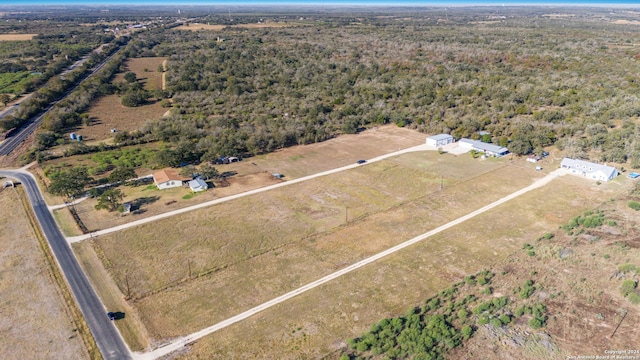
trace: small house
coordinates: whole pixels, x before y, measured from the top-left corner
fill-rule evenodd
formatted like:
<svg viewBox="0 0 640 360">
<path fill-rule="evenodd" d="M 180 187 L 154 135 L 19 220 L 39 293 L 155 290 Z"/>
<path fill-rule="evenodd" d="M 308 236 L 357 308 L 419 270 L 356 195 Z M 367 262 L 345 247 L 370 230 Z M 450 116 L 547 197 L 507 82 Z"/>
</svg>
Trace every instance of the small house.
<svg viewBox="0 0 640 360">
<path fill-rule="evenodd" d="M 205 181 L 198 177 L 188 182 L 188 185 L 192 192 L 198 192 L 205 191 L 209 188 Z"/>
<path fill-rule="evenodd" d="M 561 163 L 561 168 L 565 168 L 572 174 L 585 177 L 596 180 L 606 182 L 611 180 L 620 173 L 616 168 L 587 161 L 568 158 L 564 158 Z"/>
<path fill-rule="evenodd" d="M 183 182 L 190 180 L 190 179 L 179 175 L 175 169 L 163 169 L 153 174 L 153 178 L 156 185 L 159 190 L 183 186 Z"/>
<path fill-rule="evenodd" d="M 439 135 L 435 135 L 427 137 L 426 142 L 427 145 L 432 146 L 436 148 L 455 142 L 455 140 L 453 136 L 448 134 L 437 134 Z"/>
</svg>

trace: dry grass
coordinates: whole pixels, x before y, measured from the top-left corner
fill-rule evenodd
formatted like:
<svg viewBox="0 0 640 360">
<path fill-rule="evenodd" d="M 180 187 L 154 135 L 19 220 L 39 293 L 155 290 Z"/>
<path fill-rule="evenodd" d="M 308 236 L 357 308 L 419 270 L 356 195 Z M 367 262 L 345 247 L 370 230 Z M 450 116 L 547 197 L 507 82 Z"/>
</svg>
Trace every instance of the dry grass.
<svg viewBox="0 0 640 360">
<path fill-rule="evenodd" d="M 281 27 L 285 27 L 296 26 L 299 24 L 285 23 L 280 23 L 267 22 L 263 23 L 244 24 L 230 25 L 219 25 L 211 24 L 191 23 L 184 25 L 179 26 L 174 29 L 180 30 L 197 31 L 201 30 L 216 31 L 224 30 L 222 29 L 226 28 L 246 28 L 251 29 L 260 28 Z"/>
<path fill-rule="evenodd" d="M 19 41 L 32 40 L 38 34 L 0 34 L 0 41 Z"/>
<path fill-rule="evenodd" d="M 124 71 L 115 76 L 114 82 L 124 81 L 124 74 L 127 72 L 134 72 L 138 79 L 138 81 L 142 83 L 145 89 L 150 90 L 157 90 L 162 89 L 162 72 L 157 71 L 159 66 L 161 66 L 166 59 L 165 57 L 146 57 L 142 58 L 133 58 L 127 59 L 124 65 Z"/>
<path fill-rule="evenodd" d="M 465 275 L 504 261 L 509 254 L 519 252 L 523 242 L 532 242 L 543 233 L 567 221 L 573 214 L 596 204 L 596 197 L 584 198 L 586 194 L 593 193 L 592 184 L 575 182 L 566 177 L 554 181 L 545 188 L 536 190 L 414 246 L 311 291 L 235 325 L 200 340 L 178 358 L 259 358 L 263 359 L 338 358 L 336 351 L 345 346 L 346 339 L 357 336 L 368 329 L 371 324 L 385 317 L 403 315 L 407 309 L 419 304 L 452 282 L 460 281 Z M 229 296 L 221 277 L 211 280 L 216 289 L 209 292 L 206 279 L 192 283 L 193 289 L 216 294 L 208 303 L 201 298 L 181 301 L 183 306 L 189 301 L 192 308 L 209 310 L 208 306 L 215 307 L 217 300 L 231 298 L 244 299 L 247 295 L 239 294 L 237 288 Z M 336 252 L 350 249 L 329 244 L 311 256 L 305 255 L 305 259 L 327 258 L 326 251 L 332 245 Z M 253 292 L 260 290 L 275 281 L 261 278 L 254 282 Z M 282 265 L 282 272 L 267 270 L 272 275 L 293 272 Z M 352 244 L 367 240 L 345 238 L 342 242 Z M 201 310 L 202 316 L 216 320 L 214 314 Z M 610 189 L 604 189 L 597 196 L 608 197 Z M 425 217 L 422 213 L 415 213 L 418 222 Z M 308 247 L 320 247 L 320 241 Z M 491 358 L 484 353 L 477 358 Z M 299 272 L 308 267 L 300 264 Z M 416 207 L 407 213 L 413 213 L 421 207 Z"/>
<path fill-rule="evenodd" d="M 94 120 L 90 126 L 81 126 L 73 132 L 83 135 L 85 141 L 89 142 L 96 141 L 106 141 L 112 138 L 114 134 L 110 131 L 113 127 L 118 131 L 131 131 L 139 129 L 146 121 L 159 119 L 167 110 L 161 106 L 159 102 L 153 102 L 149 104 L 137 107 L 127 107 L 122 105 L 119 96 L 115 95 L 110 95 L 101 98 L 94 102 L 87 114 Z"/>
<path fill-rule="evenodd" d="M 68 208 L 61 208 L 63 209 L 54 210 L 52 213 L 56 222 L 64 235 L 68 236 L 72 236 L 81 235 L 83 231 L 81 231 Z"/>
<path fill-rule="evenodd" d="M 274 191 L 258 196 L 173 218 L 170 226 L 159 228 L 157 224 L 136 228 L 110 236 L 101 237 L 98 242 L 112 266 L 108 269 L 119 279 L 128 270 L 131 287 L 138 297 L 134 303 L 153 338 L 157 340 L 184 334 L 207 326 L 449 221 L 480 207 L 530 183 L 538 173 L 493 163 L 492 171 L 476 177 L 468 173 L 465 181 L 450 180 L 443 191 L 438 191 L 441 175 L 402 166 L 403 159 L 374 164 L 329 178 L 298 185 L 286 191 Z M 435 256 L 419 260 L 430 269 L 438 269 L 446 258 L 446 271 L 438 270 L 436 284 L 447 282 L 483 266 L 491 259 L 519 247 L 525 236 L 533 236 L 551 226 L 555 227 L 585 204 L 580 198 L 594 184 L 560 179 L 558 191 L 538 190 L 533 197 L 526 196 L 501 207 L 478 220 L 456 228 L 456 235 L 440 243 Z M 385 270 L 374 283 L 380 287 L 382 281 L 390 281 L 388 287 L 407 274 L 387 277 Z M 349 208 L 349 224 L 344 224 L 344 206 Z M 207 275 L 188 281 L 189 268 L 193 274 Z M 555 201 L 546 200 L 546 194 L 555 195 Z M 467 162 L 480 162 L 466 157 Z M 487 245 L 487 238 L 496 239 Z"/>
<path fill-rule="evenodd" d="M 216 188 L 211 189 L 190 199 L 182 199 L 184 195 L 189 194 L 189 190 L 180 188 L 166 190 L 148 189 L 144 186 L 136 188 L 120 187 L 126 196 L 125 201 L 133 202 L 141 200 L 145 203 L 138 212 L 125 217 L 94 210 L 95 200 L 89 200 L 76 206 L 81 219 L 90 230 L 103 229 L 180 208 L 270 185 L 280 181 L 272 178 L 271 174 L 275 172 L 285 174 L 285 179 L 293 179 L 353 163 L 359 159 L 367 159 L 423 143 L 425 136 L 417 132 L 394 126 L 385 126 L 363 132 L 357 135 L 346 135 L 321 143 L 289 148 L 269 154 L 253 157 L 237 163 L 215 166 L 221 172 L 237 173 L 227 179 L 230 186 L 222 187 L 220 182 L 216 180 Z M 47 162 L 45 166 L 64 163 L 71 166 L 94 166 L 86 154 L 67 158 L 62 158 Z M 152 170 L 137 170 L 140 176 L 150 174 Z M 157 146 L 157 144 L 148 144 L 143 146 Z"/>
<path fill-rule="evenodd" d="M 53 280 L 40 247 L 27 220 L 27 216 L 15 191 L 11 189 L 0 190 L 0 207 L 13 211 L 3 211 L 0 220 L 0 271 L 1 276 L 0 286 L 2 315 L 0 319 L 0 353 L 4 359 L 56 358 L 77 359 L 88 359 L 89 355 L 76 331 L 59 290 Z"/>
<path fill-rule="evenodd" d="M 91 280 L 93 287 L 97 292 L 104 306 L 111 311 L 115 311 L 124 313 L 124 318 L 116 321 L 115 324 L 123 338 L 127 343 L 132 351 L 142 351 L 149 345 L 144 326 L 139 320 L 134 309 L 131 308 L 125 300 L 125 296 L 120 291 L 103 267 L 98 255 L 94 250 L 90 240 L 81 244 L 74 244 L 73 249 L 84 271 Z"/>
</svg>

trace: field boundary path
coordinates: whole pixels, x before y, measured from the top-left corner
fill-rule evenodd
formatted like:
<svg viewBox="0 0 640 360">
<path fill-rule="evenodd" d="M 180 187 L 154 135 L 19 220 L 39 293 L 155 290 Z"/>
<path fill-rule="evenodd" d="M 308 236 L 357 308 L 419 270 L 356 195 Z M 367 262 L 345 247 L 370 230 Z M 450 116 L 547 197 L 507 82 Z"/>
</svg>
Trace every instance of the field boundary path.
<svg viewBox="0 0 640 360">
<path fill-rule="evenodd" d="M 178 350 L 191 343 L 203 337 L 241 321 L 269 308 L 317 287 L 328 282 L 412 245 L 448 229 L 524 194 L 547 184 L 554 179 L 567 173 L 566 169 L 561 168 L 552 172 L 528 186 L 510 194 L 496 201 L 430 231 L 362 260 L 342 269 L 264 303 L 209 327 L 178 339 L 162 347 L 146 353 L 133 353 L 133 359 L 146 360 L 157 359 Z"/>
</svg>

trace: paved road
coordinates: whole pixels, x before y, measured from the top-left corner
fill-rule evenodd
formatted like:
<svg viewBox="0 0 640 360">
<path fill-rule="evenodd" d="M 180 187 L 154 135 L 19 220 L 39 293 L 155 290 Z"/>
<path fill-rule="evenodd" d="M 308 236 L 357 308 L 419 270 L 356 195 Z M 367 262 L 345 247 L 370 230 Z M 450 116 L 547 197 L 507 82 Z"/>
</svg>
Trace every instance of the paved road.
<svg viewBox="0 0 640 360">
<path fill-rule="evenodd" d="M 547 184 L 554 179 L 567 173 L 566 169 L 557 169 L 532 184 L 483 207 L 432 230 L 358 262 L 287 293 L 202 330 L 178 339 L 162 347 L 146 353 L 134 353 L 134 360 L 154 360 L 167 355 L 182 348 L 186 345 L 212 333 L 246 319 L 258 313 L 328 282 L 412 245 L 448 229 L 524 194 Z"/>
<path fill-rule="evenodd" d="M 65 94 L 62 98 L 49 104 L 45 109 L 29 121 L 28 125 L 24 127 L 16 134 L 12 136 L 0 144 L 0 156 L 9 155 L 14 150 L 30 135 L 34 132 L 41 123 L 47 113 L 52 109 L 55 104 L 65 98 L 69 94 L 75 90 L 78 86 L 104 67 L 107 62 L 125 47 L 122 47 L 117 50 L 98 65 L 84 78 L 69 90 Z"/>
<path fill-rule="evenodd" d="M 62 234 L 50 213 L 34 178 L 28 172 L 0 170 L 0 176 L 11 177 L 23 184 L 42 230 L 45 235 L 56 260 L 83 314 L 93 336 L 104 359 L 131 359 L 131 353 L 121 337 L 114 324 L 107 318 L 105 309 L 84 273 L 65 238 Z"/>
</svg>

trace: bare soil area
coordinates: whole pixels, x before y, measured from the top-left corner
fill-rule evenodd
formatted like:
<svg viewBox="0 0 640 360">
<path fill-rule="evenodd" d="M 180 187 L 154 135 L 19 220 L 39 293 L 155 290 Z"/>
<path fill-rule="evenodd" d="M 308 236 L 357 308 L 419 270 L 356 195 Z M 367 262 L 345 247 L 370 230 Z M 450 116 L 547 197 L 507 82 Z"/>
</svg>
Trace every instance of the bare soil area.
<svg viewBox="0 0 640 360">
<path fill-rule="evenodd" d="M 36 34 L 0 34 L 0 41 L 21 41 L 34 39 L 32 38 L 38 35 Z"/>
<path fill-rule="evenodd" d="M 164 57 L 144 57 L 142 58 L 131 58 L 127 59 L 124 65 L 124 71 L 115 76 L 115 81 L 124 81 L 124 74 L 127 72 L 133 72 L 136 74 L 138 81 L 142 83 L 145 89 L 150 90 L 157 90 L 162 89 L 162 72 L 158 72 L 158 67 L 163 65 L 163 62 L 167 59 Z"/>
<path fill-rule="evenodd" d="M 181 30 L 187 30 L 191 31 L 206 30 L 218 31 L 228 27 L 229 28 L 262 28 L 279 27 L 283 27 L 296 26 L 297 24 L 290 23 L 270 22 L 263 23 L 244 24 L 230 25 L 219 25 L 211 24 L 191 23 L 184 25 L 179 26 L 174 29 Z"/>
<path fill-rule="evenodd" d="M 53 281 L 42 251 L 29 224 L 18 195 L 12 188 L 0 190 L 0 208 L 13 210 L 3 211 L 0 220 L 0 284 L 0 331 L 0 353 L 4 359 L 33 359 L 37 358 L 88 359 L 89 356 L 81 338 L 78 336 L 57 286 Z"/>
<path fill-rule="evenodd" d="M 158 120 L 166 111 L 159 102 L 153 101 L 149 104 L 144 105 L 137 107 L 127 107 L 122 105 L 120 98 L 116 95 L 110 95 L 101 98 L 94 102 L 88 113 L 93 122 L 90 126 L 82 126 L 72 132 L 82 135 L 84 141 L 104 141 L 113 138 L 114 134 L 110 131 L 113 127 L 117 131 L 131 131 L 139 129 L 146 121 Z"/>
</svg>

